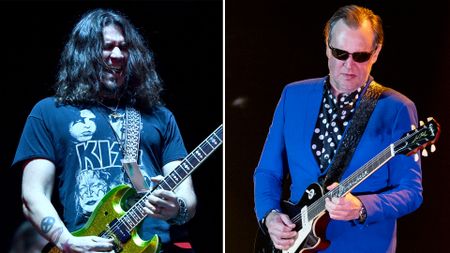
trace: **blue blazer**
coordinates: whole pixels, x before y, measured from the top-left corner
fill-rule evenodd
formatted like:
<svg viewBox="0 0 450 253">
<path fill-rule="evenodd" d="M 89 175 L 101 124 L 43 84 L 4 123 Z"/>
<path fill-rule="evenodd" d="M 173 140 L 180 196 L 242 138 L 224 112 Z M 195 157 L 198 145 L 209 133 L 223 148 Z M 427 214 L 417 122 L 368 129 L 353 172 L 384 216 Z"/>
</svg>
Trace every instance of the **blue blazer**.
<svg viewBox="0 0 450 253">
<path fill-rule="evenodd" d="M 259 221 L 272 209 L 280 209 L 283 177 L 288 170 L 291 176 L 290 195 L 290 201 L 297 203 L 303 195 L 307 187 L 318 180 L 322 174 L 311 148 L 311 140 L 320 109 L 324 85 L 326 78 L 317 78 L 291 83 L 285 87 L 275 111 L 272 123 L 270 127 L 260 159 L 254 174 L 255 211 Z M 415 162 L 412 156 L 397 155 L 354 189 L 351 193 L 358 196 L 366 208 L 367 212 L 366 222 L 361 226 L 352 221 L 341 221 L 331 220 L 327 227 L 326 236 L 331 242 L 331 246 L 322 252 L 395 252 L 396 244 L 396 219 L 417 209 L 422 203 L 422 191 L 420 162 Z M 342 177 L 343 180 L 392 143 L 400 139 L 402 135 L 411 130 L 411 124 L 417 125 L 417 113 L 414 103 L 405 96 L 391 89 L 387 89 L 380 97 L 352 159 Z"/>
</svg>

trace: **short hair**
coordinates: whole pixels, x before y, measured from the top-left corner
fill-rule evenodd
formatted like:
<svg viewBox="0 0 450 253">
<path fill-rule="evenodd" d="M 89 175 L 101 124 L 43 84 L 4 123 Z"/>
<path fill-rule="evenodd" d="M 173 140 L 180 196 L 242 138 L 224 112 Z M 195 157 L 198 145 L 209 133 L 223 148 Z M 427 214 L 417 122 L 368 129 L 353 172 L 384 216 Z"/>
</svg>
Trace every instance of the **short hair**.
<svg viewBox="0 0 450 253">
<path fill-rule="evenodd" d="M 356 28 L 360 26 L 365 20 L 369 21 L 371 26 L 374 33 L 374 47 L 378 44 L 383 44 L 384 39 L 384 35 L 381 18 L 377 15 L 371 10 L 366 8 L 355 5 L 348 5 L 342 7 L 338 9 L 328 21 L 325 26 L 324 30 L 325 42 L 329 43 L 331 39 L 331 34 L 334 27 L 337 22 L 342 19 L 349 27 Z"/>
</svg>

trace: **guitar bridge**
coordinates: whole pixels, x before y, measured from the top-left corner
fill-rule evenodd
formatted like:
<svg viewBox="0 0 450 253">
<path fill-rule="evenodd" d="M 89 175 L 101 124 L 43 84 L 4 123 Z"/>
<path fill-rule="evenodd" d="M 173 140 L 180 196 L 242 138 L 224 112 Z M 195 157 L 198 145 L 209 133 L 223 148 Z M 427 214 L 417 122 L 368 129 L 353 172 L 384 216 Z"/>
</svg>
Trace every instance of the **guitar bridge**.
<svg viewBox="0 0 450 253">
<path fill-rule="evenodd" d="M 113 245 L 114 245 L 113 249 L 115 253 L 118 253 L 122 251 L 123 250 L 122 243 L 115 238 L 114 237 Z"/>
<path fill-rule="evenodd" d="M 123 250 L 123 245 L 121 240 L 116 234 L 112 233 L 105 233 L 105 231 L 98 236 L 105 238 L 113 239 L 113 251 L 116 253 L 122 252 Z M 126 242 L 125 240 L 124 242 Z"/>
</svg>

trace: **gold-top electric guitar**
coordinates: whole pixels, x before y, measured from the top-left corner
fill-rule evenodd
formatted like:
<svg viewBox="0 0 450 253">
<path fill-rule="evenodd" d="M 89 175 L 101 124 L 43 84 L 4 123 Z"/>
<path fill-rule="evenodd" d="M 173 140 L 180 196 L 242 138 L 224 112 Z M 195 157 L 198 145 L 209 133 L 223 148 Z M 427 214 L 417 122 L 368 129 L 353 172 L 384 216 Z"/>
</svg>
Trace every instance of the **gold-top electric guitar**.
<svg viewBox="0 0 450 253">
<path fill-rule="evenodd" d="M 283 212 L 287 214 L 296 226 L 298 236 L 293 245 L 287 250 L 280 250 L 275 248 L 269 236 L 258 229 L 255 241 L 254 249 L 256 253 L 310 253 L 325 249 L 329 246 L 330 242 L 325 239 L 325 231 L 328 224 L 329 218 L 325 208 L 325 198 L 341 197 L 348 193 L 366 179 L 397 154 L 411 155 L 436 142 L 440 132 L 440 126 L 433 118 L 429 118 L 427 123 L 421 122 L 421 127 L 408 132 L 402 138 L 391 144 L 340 183 L 337 187 L 329 191 L 323 195 L 323 189 L 319 184 L 315 183 L 308 186 L 297 205 L 289 201 L 283 201 L 282 206 Z M 434 152 L 434 144 L 430 151 Z M 426 149 L 421 154 L 425 156 Z"/>
<path fill-rule="evenodd" d="M 172 191 L 178 186 L 214 151 L 223 143 L 223 126 L 221 125 L 212 133 L 185 158 L 176 168 L 151 190 L 146 193 L 134 203 L 131 207 L 126 208 L 128 200 L 137 195 L 135 189 L 127 185 L 121 185 L 114 188 L 105 195 L 99 203 L 89 218 L 86 224 L 80 229 L 71 233 L 76 236 L 85 236 L 94 235 L 106 238 L 110 238 L 114 239 L 114 251 L 126 253 L 155 253 L 159 252 L 161 246 L 158 235 L 154 235 L 153 238 L 147 241 L 141 239 L 134 228 L 141 223 L 147 215 L 144 211 L 145 202 L 155 190 L 160 189 Z M 48 243 L 44 248 L 42 252 L 59 253 L 63 252 L 52 243 Z"/>
</svg>

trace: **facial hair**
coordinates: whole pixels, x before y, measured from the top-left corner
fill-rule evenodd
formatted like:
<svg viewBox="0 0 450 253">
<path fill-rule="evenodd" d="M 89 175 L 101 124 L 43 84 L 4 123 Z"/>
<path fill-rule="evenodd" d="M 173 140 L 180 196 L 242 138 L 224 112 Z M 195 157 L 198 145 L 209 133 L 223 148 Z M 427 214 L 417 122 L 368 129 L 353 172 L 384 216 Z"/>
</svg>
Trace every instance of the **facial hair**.
<svg viewBox="0 0 450 253">
<path fill-rule="evenodd" d="M 107 98 L 116 98 L 120 97 L 124 87 L 124 82 L 123 80 L 119 80 L 114 74 L 106 70 L 102 72 L 101 77 L 101 88 L 100 86 L 102 97 Z"/>
</svg>

